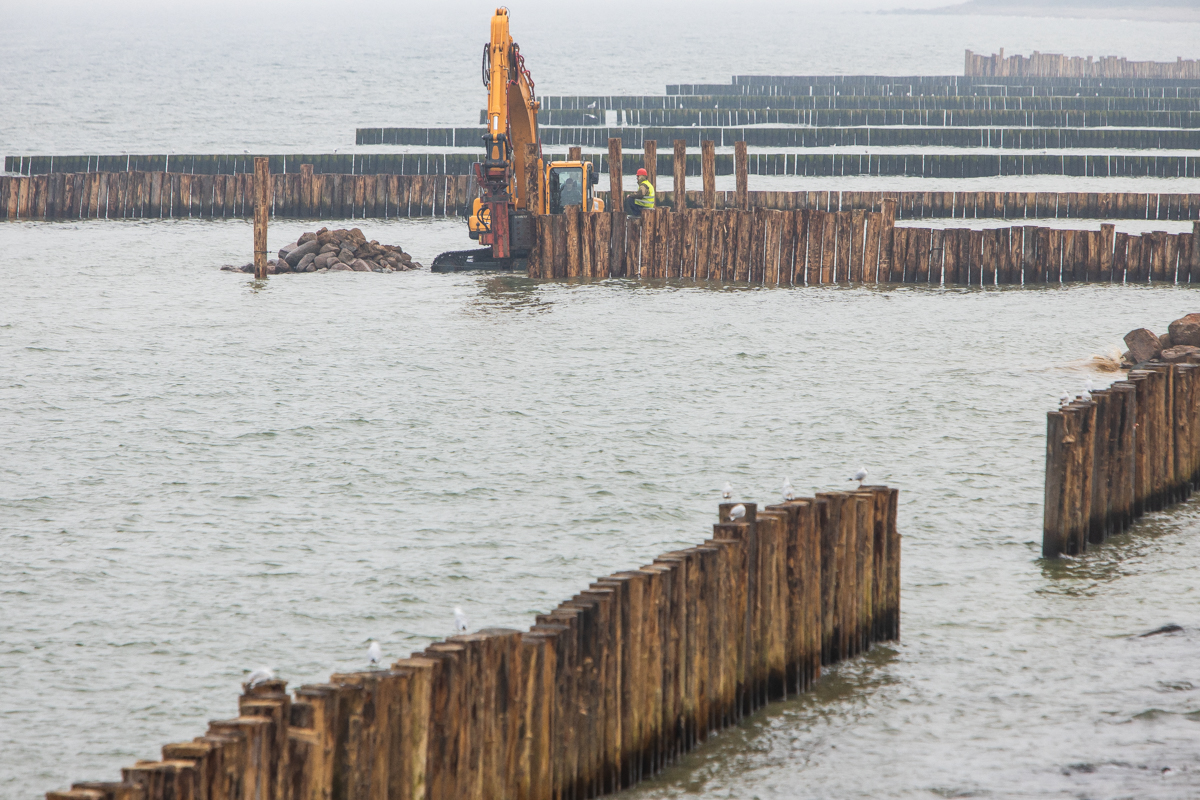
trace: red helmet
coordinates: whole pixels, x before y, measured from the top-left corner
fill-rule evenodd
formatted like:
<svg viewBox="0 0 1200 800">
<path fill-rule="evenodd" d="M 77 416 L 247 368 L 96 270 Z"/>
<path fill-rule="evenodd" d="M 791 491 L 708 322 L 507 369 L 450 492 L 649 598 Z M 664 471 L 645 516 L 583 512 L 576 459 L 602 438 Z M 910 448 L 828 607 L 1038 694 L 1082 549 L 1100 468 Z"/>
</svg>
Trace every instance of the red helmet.
<svg viewBox="0 0 1200 800">
<path fill-rule="evenodd" d="M 648 176 L 648 171 L 644 168 L 639 168 L 636 173 L 637 177 Z"/>
</svg>

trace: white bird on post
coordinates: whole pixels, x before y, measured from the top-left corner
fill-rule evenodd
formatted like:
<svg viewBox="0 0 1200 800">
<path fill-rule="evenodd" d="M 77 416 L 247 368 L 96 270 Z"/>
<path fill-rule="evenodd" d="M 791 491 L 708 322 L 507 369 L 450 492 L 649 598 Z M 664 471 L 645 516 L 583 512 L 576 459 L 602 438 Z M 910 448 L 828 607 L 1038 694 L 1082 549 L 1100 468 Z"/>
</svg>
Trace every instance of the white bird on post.
<svg viewBox="0 0 1200 800">
<path fill-rule="evenodd" d="M 722 488 L 722 497 L 727 500 L 731 498 L 733 489 L 732 484 L 727 480 Z"/>
<path fill-rule="evenodd" d="M 469 623 L 468 619 L 461 607 L 454 607 L 455 628 L 458 633 L 464 633 L 467 631 Z"/>
<path fill-rule="evenodd" d="M 794 488 L 790 480 L 790 476 L 785 476 L 782 487 L 783 497 L 785 501 L 792 501 L 795 497 Z"/>
<path fill-rule="evenodd" d="M 732 522 L 738 522 L 745 518 L 746 512 L 745 505 L 739 503 L 731 508 L 729 512 L 730 520 Z"/>
<path fill-rule="evenodd" d="M 243 685 L 245 689 L 252 689 L 266 682 L 273 680 L 275 677 L 273 670 L 266 666 L 262 666 L 250 673 Z"/>
<path fill-rule="evenodd" d="M 379 665 L 382 660 L 382 650 L 380 644 L 375 641 L 371 641 L 368 650 L 368 658 L 370 665 L 375 666 Z"/>
<path fill-rule="evenodd" d="M 857 480 L 861 488 L 868 474 L 868 471 L 866 467 L 862 467 L 848 480 Z"/>
<path fill-rule="evenodd" d="M 1059 399 L 1060 407 L 1065 407 L 1071 403 L 1071 398 L 1068 392 L 1064 391 L 1061 395 Z"/>
</svg>

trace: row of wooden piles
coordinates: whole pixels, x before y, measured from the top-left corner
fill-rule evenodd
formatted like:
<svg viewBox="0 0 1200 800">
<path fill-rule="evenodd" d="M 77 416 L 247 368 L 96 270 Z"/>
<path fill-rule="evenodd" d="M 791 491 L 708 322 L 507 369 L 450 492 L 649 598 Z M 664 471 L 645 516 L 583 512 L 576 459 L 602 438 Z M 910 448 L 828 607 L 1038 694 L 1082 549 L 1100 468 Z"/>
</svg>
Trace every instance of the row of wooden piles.
<svg viewBox="0 0 1200 800">
<path fill-rule="evenodd" d="M 584 213 L 573 207 L 563 214 L 537 216 L 537 246 L 529 258 L 528 275 L 539 280 L 618 277 L 747 283 L 771 286 L 807 286 L 829 284 L 907 284 L 977 286 L 1076 283 L 1200 283 L 1200 222 L 1189 233 L 1171 234 L 1162 231 L 1131 236 L 1106 223 L 1099 232 L 1028 226 L 979 230 L 896 227 L 886 204 L 884 213 L 857 211 L 694 210 L 674 212 L 663 208 L 637 217 L 618 212 Z"/>
<path fill-rule="evenodd" d="M 765 208 L 778 210 L 861 211 L 882 212 L 886 200 L 896 201 L 896 219 L 1080 219 L 1200 220 L 1200 194 L 1172 193 L 877 191 L 715 191 L 711 192 L 712 209 Z M 198 175 L 137 171 L 89 173 L 52 173 L 30 177 L 0 176 L 0 220 L 45 220 L 157 218 L 238 218 L 250 215 L 252 174 Z M 272 175 L 272 214 L 276 216 L 336 218 L 388 218 L 466 214 L 477 190 L 470 176 L 349 175 L 302 172 Z M 704 208 L 706 193 L 684 191 L 688 208 Z M 678 197 L 674 191 L 660 191 L 660 197 L 678 207 Z M 700 174 L 698 160 L 684 174 Z M 610 193 L 600 192 L 599 197 L 610 202 Z"/>
<path fill-rule="evenodd" d="M 884 487 L 865 487 L 765 507 L 746 502 L 742 520 L 729 522 L 731 504 L 723 504 L 712 538 L 697 546 L 663 554 L 645 567 L 604 577 L 538 620 L 528 632 L 495 628 L 449 638 L 384 669 L 333 675 L 327 684 L 301 686 L 291 697 L 280 680 L 249 688 L 240 700 L 238 718 L 212 722 L 205 736 L 164 747 L 161 761 L 144 761 L 124 770 L 120 783 L 76 783 L 71 790 L 47 793 L 47 800 L 444 800 L 496 799 L 581 800 L 620 790 L 657 773 L 724 728 L 767 704 L 808 690 L 824 668 L 868 650 L 874 642 L 899 639 L 900 539 L 896 525 L 898 491 Z"/>
<path fill-rule="evenodd" d="M 1154 79 L 1200 80 L 1200 60 L 1188 60 L 1178 57 L 1176 62 L 1130 61 L 1123 57 L 1107 56 L 1094 59 L 1092 56 L 1076 57 L 1034 51 L 1030 56 L 1014 55 L 1005 57 L 1003 47 L 998 53 L 987 56 L 973 53 L 970 49 L 965 51 L 964 76 L 1007 77 Z"/>
<path fill-rule="evenodd" d="M 1197 357 L 1189 357 L 1193 363 L 1149 363 L 1145 369 L 1129 370 L 1126 379 L 1048 413 L 1044 510 L 1043 556 L 1051 558 L 1064 554 L 1077 555 L 1127 529 L 1139 516 L 1187 499 L 1200 479 L 1200 368 Z"/>
<path fill-rule="evenodd" d="M 192 175 L 175 173 L 134 171 L 130 172 L 54 173 L 29 177 L 0 176 L 0 219 L 21 220 L 133 219 L 162 218 L 251 218 L 253 214 L 253 174 L 247 173 L 228 175 Z M 299 173 L 271 175 L 270 207 L 272 216 L 333 219 L 383 218 L 466 215 L 477 192 L 472 176 L 350 175 L 313 173 L 311 165 L 305 165 Z"/>
<path fill-rule="evenodd" d="M 788 109 L 780 106 L 739 108 L 736 100 L 732 103 L 709 102 L 707 109 L 692 108 L 652 109 L 623 108 L 615 111 L 615 125 L 608 125 L 591 109 L 539 110 L 539 125 L 571 127 L 616 127 L 631 126 L 661 128 L 732 128 L 751 125 L 801 125 L 819 127 L 901 126 L 1047 128 L 1130 127 L 1172 129 L 1194 128 L 1200 125 L 1200 108 L 1194 100 L 1178 101 L 1170 107 L 1150 108 L 1152 102 L 1123 98 L 1124 104 L 1114 103 L 1112 98 L 1090 98 L 1093 102 L 1069 102 L 1086 98 L 1052 98 L 1057 102 L 997 104 L 938 102 L 939 97 L 925 104 L 921 98 L 904 103 L 893 102 L 901 98 L 873 98 L 869 101 L 841 103 L 841 98 L 825 98 L 825 103 L 812 102 L 818 98 L 795 98 Z M 359 128 L 359 144 L 403 143 L 398 132 L 421 130 L 416 128 Z M 481 110 L 480 125 L 486 124 L 486 110 Z M 794 100 L 809 101 L 802 105 Z"/>
</svg>

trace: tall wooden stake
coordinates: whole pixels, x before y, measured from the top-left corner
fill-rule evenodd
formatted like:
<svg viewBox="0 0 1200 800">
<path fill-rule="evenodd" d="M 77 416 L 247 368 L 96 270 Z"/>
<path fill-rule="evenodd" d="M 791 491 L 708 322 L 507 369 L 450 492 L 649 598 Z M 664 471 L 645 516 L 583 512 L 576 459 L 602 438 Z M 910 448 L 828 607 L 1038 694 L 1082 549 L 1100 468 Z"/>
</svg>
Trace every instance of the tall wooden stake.
<svg viewBox="0 0 1200 800">
<path fill-rule="evenodd" d="M 259 281 L 267 278 L 267 235 L 270 188 L 269 160 L 265 157 L 255 157 L 254 162 L 254 237 L 253 241 L 255 276 Z"/>
<path fill-rule="evenodd" d="M 538 163 L 538 147 L 536 143 L 529 142 L 525 143 L 525 172 L 526 188 L 525 192 L 526 208 L 530 213 L 536 214 L 541 213 L 540 199 L 539 195 L 540 177 Z"/>
<path fill-rule="evenodd" d="M 736 207 L 741 210 L 748 210 L 748 164 L 747 147 L 745 141 L 737 141 L 735 145 L 736 200 Z"/>
<path fill-rule="evenodd" d="M 657 140 L 644 140 L 644 168 L 647 170 L 649 182 L 657 189 Z"/>
<path fill-rule="evenodd" d="M 673 196 L 675 211 L 685 211 L 687 207 L 686 198 L 686 140 L 677 138 L 674 142 L 674 154 L 673 158 L 674 176 Z"/>
<path fill-rule="evenodd" d="M 609 164 L 610 198 L 611 206 L 608 211 L 623 211 L 624 206 L 623 179 L 623 159 L 621 138 L 609 138 L 608 152 Z"/>
<path fill-rule="evenodd" d="M 715 142 L 711 140 L 701 140 L 702 164 L 703 208 L 708 209 L 715 209 Z"/>
</svg>

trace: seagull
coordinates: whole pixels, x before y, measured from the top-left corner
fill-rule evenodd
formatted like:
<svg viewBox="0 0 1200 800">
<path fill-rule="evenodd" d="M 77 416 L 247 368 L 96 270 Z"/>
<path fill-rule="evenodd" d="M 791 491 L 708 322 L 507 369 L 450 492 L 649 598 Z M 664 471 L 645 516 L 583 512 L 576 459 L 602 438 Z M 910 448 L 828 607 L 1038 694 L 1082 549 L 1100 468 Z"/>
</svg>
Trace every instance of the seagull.
<svg viewBox="0 0 1200 800">
<path fill-rule="evenodd" d="M 596 115 L 586 114 L 585 113 L 585 118 L 594 120 L 599 118 Z"/>
<path fill-rule="evenodd" d="M 1071 398 L 1068 392 L 1063 392 L 1059 398 L 1060 406 L 1068 406 L 1071 402 Z"/>
<path fill-rule="evenodd" d="M 782 487 L 783 495 L 785 501 L 790 501 L 795 498 L 794 489 L 789 476 L 785 476 Z"/>
<path fill-rule="evenodd" d="M 271 668 L 266 666 L 262 666 L 251 672 L 244 684 L 245 688 L 250 689 L 254 688 L 266 682 L 274 679 L 275 675 Z"/>
<path fill-rule="evenodd" d="M 244 154 L 248 154 L 249 152 L 248 150 L 244 150 Z"/>
<path fill-rule="evenodd" d="M 1087 379 L 1085 385 L 1085 391 L 1090 394 L 1094 389 L 1094 385 L 1092 379 Z"/>
<path fill-rule="evenodd" d="M 455 627 L 456 631 L 461 633 L 467 631 L 469 622 L 467 617 L 461 607 L 454 607 Z"/>
<path fill-rule="evenodd" d="M 727 500 L 731 498 L 733 489 L 732 484 L 727 480 L 722 488 L 722 497 Z"/>
<path fill-rule="evenodd" d="M 731 508 L 729 512 L 730 518 L 730 522 L 737 522 L 741 520 L 745 517 L 746 513 L 745 505 L 739 503 Z"/>
<path fill-rule="evenodd" d="M 588 105 L 587 108 L 592 109 L 596 108 L 597 106 L 597 101 L 594 101 Z"/>
<path fill-rule="evenodd" d="M 382 660 L 382 649 L 378 642 L 372 640 L 368 648 L 368 657 L 369 663 L 373 666 L 378 665 Z"/>
<path fill-rule="evenodd" d="M 868 471 L 866 467 L 862 467 L 848 480 L 858 480 L 860 488 L 868 475 Z"/>
</svg>

